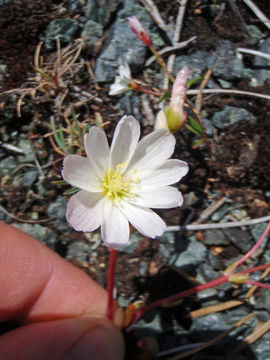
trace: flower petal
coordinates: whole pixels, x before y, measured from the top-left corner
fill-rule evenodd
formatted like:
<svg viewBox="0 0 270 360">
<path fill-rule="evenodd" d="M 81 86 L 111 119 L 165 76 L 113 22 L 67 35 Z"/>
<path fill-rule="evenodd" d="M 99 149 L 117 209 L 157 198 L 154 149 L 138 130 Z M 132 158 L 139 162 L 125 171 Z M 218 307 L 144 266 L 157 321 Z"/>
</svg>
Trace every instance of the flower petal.
<svg viewBox="0 0 270 360">
<path fill-rule="evenodd" d="M 150 169 L 154 169 L 162 165 L 172 154 L 174 150 L 175 146 L 175 140 L 174 136 L 168 133 L 166 129 L 160 129 L 151 133 L 145 137 L 139 142 L 135 153 L 133 157 L 130 162 L 128 170 L 131 171 L 136 168 L 138 172 L 138 177 L 139 175 L 140 170 Z"/>
<path fill-rule="evenodd" d="M 124 116 L 118 123 L 115 130 L 111 146 L 110 157 L 110 167 L 115 169 L 116 165 L 125 163 L 128 164 L 135 151 L 139 139 L 140 133 L 140 126 L 138 121 L 134 117 L 130 116 Z"/>
<path fill-rule="evenodd" d="M 182 177 L 186 175 L 188 171 L 188 166 L 186 162 L 176 159 L 171 159 L 173 160 L 168 160 L 161 166 L 153 170 L 149 170 L 147 169 L 144 171 L 141 170 L 139 176 L 140 180 L 143 186 L 147 185 L 154 186 L 162 186 L 174 184 L 180 181 Z"/>
<path fill-rule="evenodd" d="M 129 239 L 129 226 L 128 221 L 113 201 L 107 200 L 104 207 L 104 217 L 101 228 L 101 236 L 103 240 L 107 246 L 117 250 L 126 245 Z"/>
<path fill-rule="evenodd" d="M 166 229 L 166 225 L 164 221 L 153 211 L 149 209 L 140 207 L 126 202 L 122 201 L 121 206 L 125 215 L 128 220 L 139 232 L 148 237 L 153 238 L 157 236 L 161 236 Z"/>
<path fill-rule="evenodd" d="M 143 187 L 136 195 L 136 196 L 132 198 L 132 203 L 140 206 L 152 208 L 159 208 L 161 209 L 177 207 L 183 205 L 183 198 L 181 192 L 177 188 L 170 186 L 157 187 L 153 188 L 149 187 L 147 188 Z"/>
<path fill-rule="evenodd" d="M 130 82 L 131 78 L 131 73 L 128 63 L 124 63 L 122 66 L 122 63 L 119 67 L 119 74 L 121 79 L 123 79 L 123 81 L 127 83 Z"/>
<path fill-rule="evenodd" d="M 92 165 L 89 159 L 82 157 L 78 155 L 69 155 L 64 158 L 63 164 L 62 175 L 65 181 L 73 186 L 77 187 L 84 190 L 94 192 L 101 192 L 102 190 L 100 182 Z"/>
<path fill-rule="evenodd" d="M 104 131 L 94 126 L 90 128 L 89 133 L 85 135 L 84 140 L 84 144 L 86 153 L 92 164 L 98 176 L 102 178 L 107 170 L 108 166 L 109 148 L 107 139 Z"/>
<path fill-rule="evenodd" d="M 83 190 L 72 196 L 68 202 L 66 216 L 67 220 L 75 230 L 79 231 L 90 232 L 96 230 L 100 226 L 102 222 L 103 216 L 104 199 L 101 194 L 88 192 Z"/>
</svg>

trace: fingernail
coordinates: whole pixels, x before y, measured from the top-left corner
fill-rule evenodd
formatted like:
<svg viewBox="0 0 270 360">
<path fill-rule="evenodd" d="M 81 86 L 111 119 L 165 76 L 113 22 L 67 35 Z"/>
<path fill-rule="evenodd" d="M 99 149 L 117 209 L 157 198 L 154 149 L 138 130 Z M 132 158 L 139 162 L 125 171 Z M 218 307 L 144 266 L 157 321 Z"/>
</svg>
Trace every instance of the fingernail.
<svg viewBox="0 0 270 360">
<path fill-rule="evenodd" d="M 122 360 L 124 357 L 124 349 L 123 341 L 120 335 L 116 331 L 102 325 L 98 325 L 80 337 L 77 341 L 72 347 L 67 357 L 68 360 Z"/>
</svg>

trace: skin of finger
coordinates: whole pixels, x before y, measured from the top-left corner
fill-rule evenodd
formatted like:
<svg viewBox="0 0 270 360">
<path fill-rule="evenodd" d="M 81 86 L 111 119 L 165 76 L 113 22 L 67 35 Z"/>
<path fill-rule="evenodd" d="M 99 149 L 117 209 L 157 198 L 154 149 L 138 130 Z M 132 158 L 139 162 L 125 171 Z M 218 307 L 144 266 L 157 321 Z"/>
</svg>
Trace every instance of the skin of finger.
<svg viewBox="0 0 270 360">
<path fill-rule="evenodd" d="M 121 332 L 109 321 L 102 317 L 91 317 L 85 316 L 83 317 L 78 317 L 31 324 L 22 327 L 12 331 L 0 337 L 0 360 L 38 360 L 67 360 L 69 352 L 77 341 L 91 329 L 101 324 L 110 330 L 112 341 L 108 344 L 102 346 L 109 346 L 117 355 L 117 360 L 122 360 L 124 356 L 124 342 Z"/>
<path fill-rule="evenodd" d="M 106 291 L 87 275 L 83 272 L 63 259 L 40 242 L 12 226 L 0 222 L 0 290 L 0 321 L 5 321 L 20 317 L 25 322 L 33 322 L 57 319 L 88 314 L 104 315 L 106 311 L 106 304 L 107 302 Z"/>
</svg>

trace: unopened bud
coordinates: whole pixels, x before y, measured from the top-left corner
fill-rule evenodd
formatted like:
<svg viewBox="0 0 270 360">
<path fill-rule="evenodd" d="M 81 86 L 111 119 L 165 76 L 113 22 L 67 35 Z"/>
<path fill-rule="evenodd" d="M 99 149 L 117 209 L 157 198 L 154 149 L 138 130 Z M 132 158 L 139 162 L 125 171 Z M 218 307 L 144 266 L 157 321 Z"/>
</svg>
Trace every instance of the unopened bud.
<svg viewBox="0 0 270 360">
<path fill-rule="evenodd" d="M 141 40 L 146 46 L 151 47 L 152 47 L 152 42 L 149 35 L 148 34 L 136 16 L 132 16 L 128 18 L 129 24 L 130 29 L 133 31 L 137 38 Z"/>
<path fill-rule="evenodd" d="M 243 284 L 246 283 L 247 280 L 249 280 L 249 276 L 248 275 L 236 273 L 237 274 L 231 274 L 233 275 L 229 276 L 229 281 L 233 283 L 239 284 Z"/>
</svg>

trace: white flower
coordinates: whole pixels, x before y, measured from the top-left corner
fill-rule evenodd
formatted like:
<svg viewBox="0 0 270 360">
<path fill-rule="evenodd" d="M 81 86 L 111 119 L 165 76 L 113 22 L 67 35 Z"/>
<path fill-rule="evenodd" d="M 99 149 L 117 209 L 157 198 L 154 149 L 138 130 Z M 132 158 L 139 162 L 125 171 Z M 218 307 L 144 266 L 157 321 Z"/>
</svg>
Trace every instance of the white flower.
<svg viewBox="0 0 270 360">
<path fill-rule="evenodd" d="M 126 91 L 131 90 L 131 87 L 130 89 L 129 85 L 132 81 L 130 69 L 127 63 L 123 64 L 125 65 L 120 65 L 118 70 L 119 74 L 120 75 L 115 77 L 115 81 L 110 87 L 109 95 L 118 95 Z"/>
<path fill-rule="evenodd" d="M 183 202 L 182 194 L 174 187 L 168 186 L 179 181 L 188 172 L 188 166 L 183 160 L 169 159 L 175 149 L 175 138 L 165 130 L 156 130 L 139 141 L 140 133 L 139 122 L 131 116 L 124 116 L 117 124 L 110 149 L 104 131 L 94 126 L 90 128 L 89 133 L 85 135 L 84 141 L 87 158 L 76 155 L 68 155 L 64 160 L 62 175 L 66 182 L 82 190 L 72 196 L 68 203 L 66 216 L 68 221 L 75 230 L 90 232 L 101 226 L 101 236 L 106 245 L 116 250 L 124 246 L 129 241 L 129 222 L 142 234 L 151 238 L 162 235 L 166 228 L 164 221 L 154 212 L 149 208 L 169 208 L 181 206 Z"/>
</svg>

